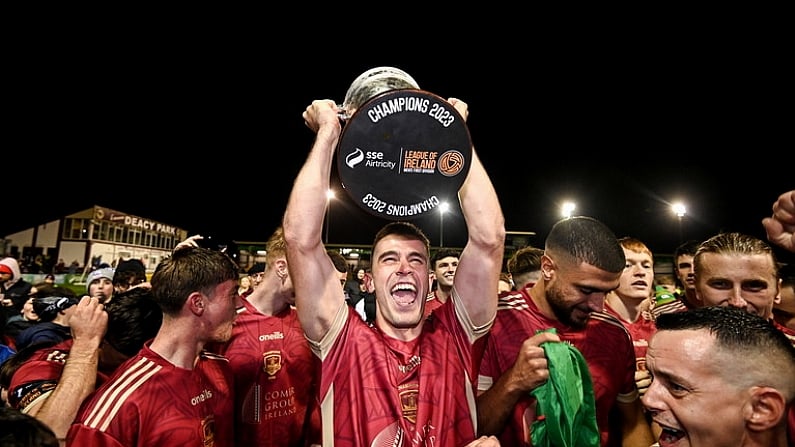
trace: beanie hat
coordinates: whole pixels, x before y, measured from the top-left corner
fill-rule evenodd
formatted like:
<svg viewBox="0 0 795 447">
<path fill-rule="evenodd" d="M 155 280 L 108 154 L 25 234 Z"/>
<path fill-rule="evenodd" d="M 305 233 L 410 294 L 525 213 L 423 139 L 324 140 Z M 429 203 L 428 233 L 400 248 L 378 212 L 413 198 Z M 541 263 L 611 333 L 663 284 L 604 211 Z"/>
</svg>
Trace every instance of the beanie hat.
<svg viewBox="0 0 795 447">
<path fill-rule="evenodd" d="M 91 283 L 101 278 L 106 278 L 112 282 L 115 271 L 113 268 L 107 267 L 109 268 L 102 268 L 92 271 L 88 276 L 86 282 L 86 290 L 88 294 Z"/>
<path fill-rule="evenodd" d="M 34 312 L 37 314 L 42 322 L 48 322 L 54 320 L 58 313 L 78 303 L 78 299 L 72 297 L 47 296 L 49 297 L 35 297 L 32 302 Z"/>
<path fill-rule="evenodd" d="M 0 273 L 5 273 L 13 275 L 13 272 L 10 267 L 4 264 L 0 264 Z"/>
</svg>

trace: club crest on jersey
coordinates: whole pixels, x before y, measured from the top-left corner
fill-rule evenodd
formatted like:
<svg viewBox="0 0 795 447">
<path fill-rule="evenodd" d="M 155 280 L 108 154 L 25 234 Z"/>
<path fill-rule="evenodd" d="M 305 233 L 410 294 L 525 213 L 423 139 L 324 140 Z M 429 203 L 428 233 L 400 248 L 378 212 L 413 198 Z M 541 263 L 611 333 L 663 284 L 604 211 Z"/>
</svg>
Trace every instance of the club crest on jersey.
<svg viewBox="0 0 795 447">
<path fill-rule="evenodd" d="M 408 384 L 401 387 L 403 390 L 399 392 L 402 413 L 403 417 L 415 425 L 418 405 L 418 389 L 415 384 Z"/>
<path fill-rule="evenodd" d="M 272 380 L 277 372 L 281 369 L 282 365 L 282 356 L 280 351 L 275 350 L 273 351 L 268 351 L 263 354 L 263 368 L 264 372 L 269 375 Z"/>
<path fill-rule="evenodd" d="M 201 423 L 202 441 L 202 447 L 213 447 L 215 444 L 215 424 L 213 416 L 208 416 L 203 419 Z"/>
</svg>

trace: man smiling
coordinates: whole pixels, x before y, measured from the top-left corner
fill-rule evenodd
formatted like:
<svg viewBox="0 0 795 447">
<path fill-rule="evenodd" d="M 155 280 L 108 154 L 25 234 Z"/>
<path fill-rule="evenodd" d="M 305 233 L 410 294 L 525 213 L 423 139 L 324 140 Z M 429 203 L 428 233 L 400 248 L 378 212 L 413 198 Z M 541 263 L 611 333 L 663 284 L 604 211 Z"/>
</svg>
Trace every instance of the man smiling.
<svg viewBox="0 0 795 447">
<path fill-rule="evenodd" d="M 657 331 L 651 338 L 645 363 L 654 379 L 642 399 L 643 404 L 663 430 L 658 442 L 661 447 L 677 446 L 744 447 L 750 446 L 787 447 L 787 409 L 795 399 L 795 348 L 770 320 L 731 306 L 713 306 L 660 315 L 656 321 Z"/>
</svg>

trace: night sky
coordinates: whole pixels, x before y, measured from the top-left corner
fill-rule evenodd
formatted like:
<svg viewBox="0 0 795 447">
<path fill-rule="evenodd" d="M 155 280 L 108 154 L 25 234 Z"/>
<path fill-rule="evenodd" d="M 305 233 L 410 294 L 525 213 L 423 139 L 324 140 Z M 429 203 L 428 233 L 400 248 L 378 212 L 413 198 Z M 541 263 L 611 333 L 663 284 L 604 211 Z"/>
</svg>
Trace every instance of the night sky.
<svg viewBox="0 0 795 447">
<path fill-rule="evenodd" d="M 560 204 L 566 199 L 578 203 L 574 214 L 591 216 L 606 222 L 618 236 L 637 236 L 656 253 L 671 253 L 682 239 L 702 239 L 721 231 L 741 231 L 764 238 L 761 222 L 780 193 L 795 188 L 795 165 L 792 161 L 791 121 L 769 104 L 785 81 L 774 60 L 757 64 L 754 76 L 733 69 L 735 61 L 663 54 L 629 61 L 620 54 L 554 64 L 530 58 L 528 68 L 515 68 L 496 54 L 473 56 L 432 52 L 396 54 L 339 50 L 320 59 L 277 51 L 247 55 L 240 51 L 140 51 L 129 45 L 109 54 L 74 53 L 49 65 L 60 75 L 20 67 L 10 101 L 3 164 L 4 190 L 0 237 L 96 204 L 180 227 L 190 232 L 243 241 L 264 241 L 279 223 L 293 180 L 312 144 L 313 134 L 304 125 L 300 114 L 313 99 L 332 99 L 341 103 L 351 82 L 366 69 L 384 65 L 399 67 L 413 76 L 424 91 L 465 100 L 471 109 L 467 128 L 500 196 L 508 231 L 536 231 L 530 243 L 541 246 L 546 232 L 560 216 Z M 331 243 L 369 244 L 383 221 L 372 217 L 339 193 L 330 210 L 329 237 Z M 464 223 L 457 206 L 444 217 L 444 245 L 461 246 L 465 242 Z M 417 219 L 435 246 L 439 241 L 440 219 L 435 215 Z M 670 206 L 675 199 L 685 202 L 688 210 L 680 225 Z"/>
</svg>

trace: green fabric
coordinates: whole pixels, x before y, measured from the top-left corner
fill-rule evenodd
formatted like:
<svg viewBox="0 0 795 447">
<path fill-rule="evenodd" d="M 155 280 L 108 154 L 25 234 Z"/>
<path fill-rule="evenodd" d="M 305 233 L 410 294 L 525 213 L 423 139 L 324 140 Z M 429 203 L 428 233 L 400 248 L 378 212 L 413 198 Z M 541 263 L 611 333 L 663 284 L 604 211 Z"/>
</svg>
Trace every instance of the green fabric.
<svg viewBox="0 0 795 447">
<path fill-rule="evenodd" d="M 655 306 L 659 306 L 670 303 L 676 301 L 677 297 L 666 290 L 666 289 L 660 286 L 655 286 Z"/>
<path fill-rule="evenodd" d="M 534 447 L 600 447 L 600 436 L 595 417 L 595 401 L 592 381 L 588 367 L 581 353 L 571 344 L 564 342 L 546 342 L 541 345 L 547 358 L 550 377 L 544 384 L 530 392 L 537 400 L 536 420 L 531 426 L 531 439 Z M 545 332 L 557 332 L 553 327 Z"/>
</svg>

